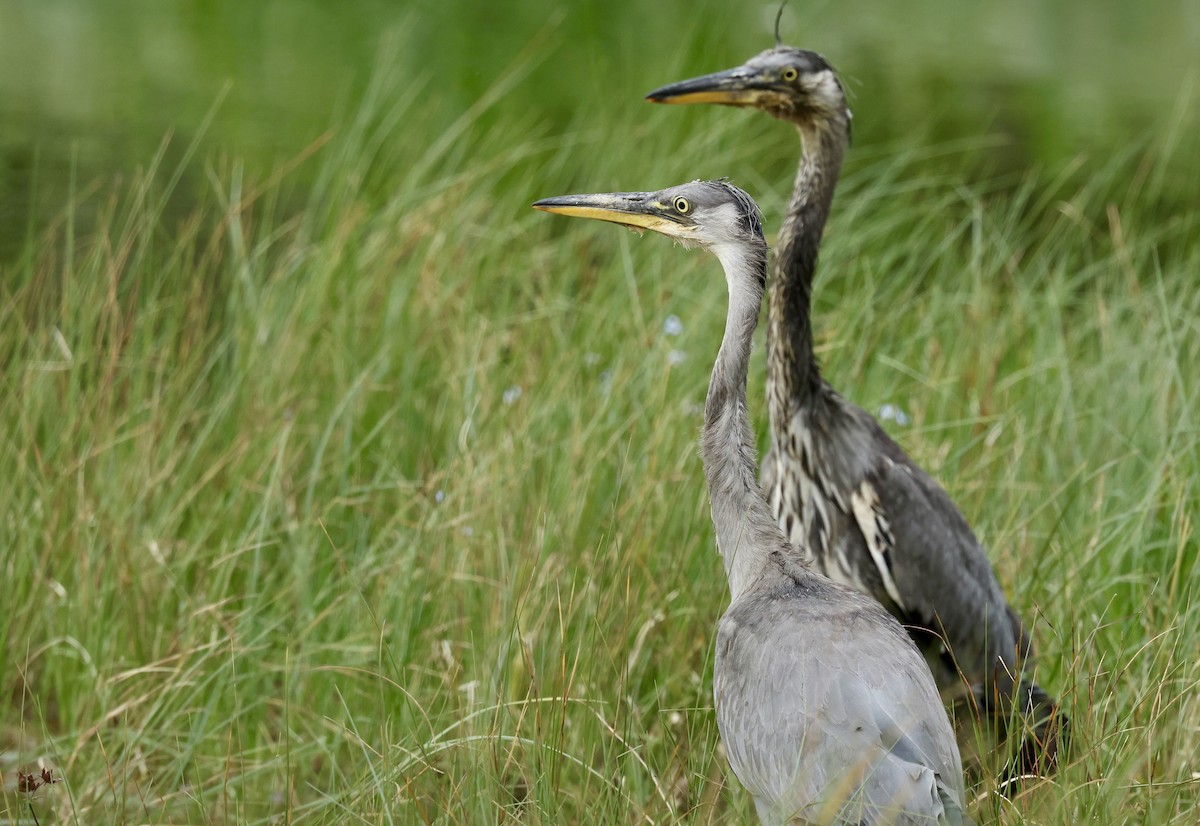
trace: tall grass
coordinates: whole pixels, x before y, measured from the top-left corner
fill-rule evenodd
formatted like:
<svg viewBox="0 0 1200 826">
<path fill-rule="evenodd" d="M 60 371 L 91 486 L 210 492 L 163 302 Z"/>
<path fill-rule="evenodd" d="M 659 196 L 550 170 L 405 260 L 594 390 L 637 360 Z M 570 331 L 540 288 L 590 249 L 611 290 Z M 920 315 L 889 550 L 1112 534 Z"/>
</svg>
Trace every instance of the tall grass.
<svg viewBox="0 0 1200 826">
<path fill-rule="evenodd" d="M 753 813 L 720 753 L 710 694 L 712 631 L 728 597 L 713 546 L 695 441 L 708 368 L 723 319 L 723 286 L 712 261 L 607 228 L 545 220 L 527 210 L 533 198 L 570 191 L 662 186 L 723 170 L 754 191 L 776 226 L 790 178 L 764 170 L 761 156 L 792 157 L 795 139 L 785 128 L 724 112 L 661 113 L 637 108 L 554 131 L 501 103 L 538 63 L 536 42 L 458 120 L 434 130 L 419 85 L 380 69 L 359 110 L 296 161 L 313 186 L 298 192 L 288 175 L 249 177 L 239 162 L 165 150 L 127 185 L 86 187 L 2 274 L 0 301 L 0 566 L 5 600 L 0 615 L 0 815 L 44 823 L 745 822 Z M 1197 428 L 1200 214 L 1158 208 L 1176 161 L 1170 140 L 1093 161 L 968 184 L 992 146 L 986 139 L 967 146 L 904 144 L 855 148 L 824 247 L 815 318 L 826 375 L 864 408 L 899 407 L 910 421 L 891 432 L 945 483 L 985 540 L 1010 599 L 1035 624 L 1041 681 L 1061 696 L 1075 723 L 1070 760 L 1057 778 L 1012 792 L 982 780 L 971 792 L 983 823 L 1194 823 L 1197 799 L 1200 651 L 1194 506 L 1200 499 L 1200 435 Z M 184 221 L 165 215 L 181 171 L 201 170 L 208 184 Z M 15 789 L 14 772 L 45 764 L 64 780 L 29 799 Z M 94 230 L 76 231 L 81 205 L 100 214 Z M 751 398 L 762 398 L 762 361 L 756 359 Z"/>
</svg>

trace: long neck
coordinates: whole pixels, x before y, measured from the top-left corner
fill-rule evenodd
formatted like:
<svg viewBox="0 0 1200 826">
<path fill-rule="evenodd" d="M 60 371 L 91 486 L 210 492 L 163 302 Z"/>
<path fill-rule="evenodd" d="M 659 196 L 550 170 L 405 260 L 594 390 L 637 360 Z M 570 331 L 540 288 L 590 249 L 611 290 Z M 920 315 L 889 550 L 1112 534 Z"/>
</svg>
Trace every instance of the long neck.
<svg viewBox="0 0 1200 826">
<path fill-rule="evenodd" d="M 716 537 L 734 598 L 741 594 L 762 570 L 769 553 L 783 541 L 756 479 L 757 458 L 754 437 L 747 412 L 746 386 L 752 336 L 758 322 L 766 264 L 766 244 L 724 248 L 717 251 L 729 284 L 729 303 L 725 332 L 710 379 L 701 442 L 701 454 L 704 464 Z"/>
<path fill-rule="evenodd" d="M 777 434 L 796 411 L 810 402 L 820 387 L 819 369 L 813 354 L 813 339 L 810 315 L 812 286 L 822 234 L 829 211 L 848 140 L 849 121 L 844 114 L 817 127 L 801 128 L 802 155 L 793 190 L 778 241 L 770 289 L 768 327 L 768 400 L 772 431 Z"/>
</svg>

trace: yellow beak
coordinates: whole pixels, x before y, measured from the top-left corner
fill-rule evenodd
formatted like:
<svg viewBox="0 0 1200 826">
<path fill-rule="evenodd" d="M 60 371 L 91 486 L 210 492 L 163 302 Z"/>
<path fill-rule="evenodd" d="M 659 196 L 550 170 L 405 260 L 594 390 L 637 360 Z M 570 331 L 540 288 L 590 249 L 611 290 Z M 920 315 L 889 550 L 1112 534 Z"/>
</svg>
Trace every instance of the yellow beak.
<svg viewBox="0 0 1200 826">
<path fill-rule="evenodd" d="M 533 204 L 533 208 L 551 213 L 611 222 L 637 229 L 646 229 L 674 237 L 680 237 L 691 228 L 666 214 L 666 206 L 653 199 L 651 193 L 631 192 L 572 195 L 542 199 Z"/>
</svg>

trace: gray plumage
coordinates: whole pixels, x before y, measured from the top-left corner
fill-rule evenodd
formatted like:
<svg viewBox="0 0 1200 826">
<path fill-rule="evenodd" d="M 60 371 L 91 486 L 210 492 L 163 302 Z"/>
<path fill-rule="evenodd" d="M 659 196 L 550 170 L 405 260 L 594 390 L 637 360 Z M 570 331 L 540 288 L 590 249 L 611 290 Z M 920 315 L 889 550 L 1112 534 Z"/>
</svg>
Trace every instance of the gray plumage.
<svg viewBox="0 0 1200 826">
<path fill-rule="evenodd" d="M 820 574 L 782 533 L 756 480 L 756 451 L 746 406 L 746 376 L 766 276 L 766 248 L 756 207 L 745 193 L 724 182 L 696 182 L 656 193 L 574 196 L 539 201 L 537 208 L 650 228 L 710 251 L 723 263 L 730 300 L 725 331 L 709 384 L 701 446 L 717 543 L 730 585 L 732 602 L 719 623 L 714 668 L 714 697 L 719 728 L 733 771 L 753 796 L 762 821 L 768 824 L 962 824 L 964 820 L 961 764 L 954 736 L 934 683 L 918 651 L 898 623 L 874 601 Z"/>
<path fill-rule="evenodd" d="M 796 125 L 802 137 L 802 156 L 777 246 L 768 311 L 767 393 L 772 435 L 770 450 L 762 465 L 761 483 L 781 528 L 797 547 L 804 547 L 824 574 L 875 598 L 906 626 L 924 654 L 941 689 L 951 697 L 969 684 L 977 708 L 1003 724 L 1013 706 L 1034 725 L 1035 734 L 1021 756 L 1026 765 L 1055 756 L 1057 727 L 1065 724 L 1052 697 L 1026 678 L 1033 661 L 1029 637 L 1007 600 L 975 535 L 946 492 L 889 437 L 873 417 L 844 399 L 821 376 L 813 352 L 810 303 L 819 245 L 850 134 L 851 118 L 837 74 L 819 54 L 788 47 L 776 47 L 733 69 L 666 86 L 647 96 L 653 101 L 680 103 L 716 103 L 757 108 Z"/>
<path fill-rule="evenodd" d="M 763 823 L 786 823 L 800 815 L 811 823 L 963 823 L 961 767 L 954 738 L 934 685 L 909 637 L 879 605 L 861 594 L 778 559 L 746 594 L 735 601 L 720 622 L 714 671 L 714 692 L 719 726 L 731 765 L 754 798 Z"/>
</svg>

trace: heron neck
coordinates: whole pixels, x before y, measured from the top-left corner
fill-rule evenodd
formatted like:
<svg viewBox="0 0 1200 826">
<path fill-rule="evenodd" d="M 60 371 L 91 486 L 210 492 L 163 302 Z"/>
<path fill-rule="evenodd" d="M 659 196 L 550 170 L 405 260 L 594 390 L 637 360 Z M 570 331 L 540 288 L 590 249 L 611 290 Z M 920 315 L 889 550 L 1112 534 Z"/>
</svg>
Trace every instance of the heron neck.
<svg viewBox="0 0 1200 826">
<path fill-rule="evenodd" d="M 717 250 L 725 271 L 730 295 L 724 336 L 711 376 L 706 403 L 701 448 L 717 542 L 734 598 L 742 594 L 762 571 L 778 529 L 756 480 L 757 452 L 746 405 L 746 387 L 752 337 L 758 321 L 766 272 L 766 243 Z"/>
<path fill-rule="evenodd" d="M 793 189 L 778 240 L 770 289 L 768 321 L 768 359 L 769 410 L 773 433 L 780 433 L 782 424 L 813 398 L 821 386 L 819 368 L 814 356 L 811 320 L 811 295 L 819 248 L 848 140 L 849 119 L 844 115 L 819 126 L 800 127 L 802 154 Z"/>
</svg>

